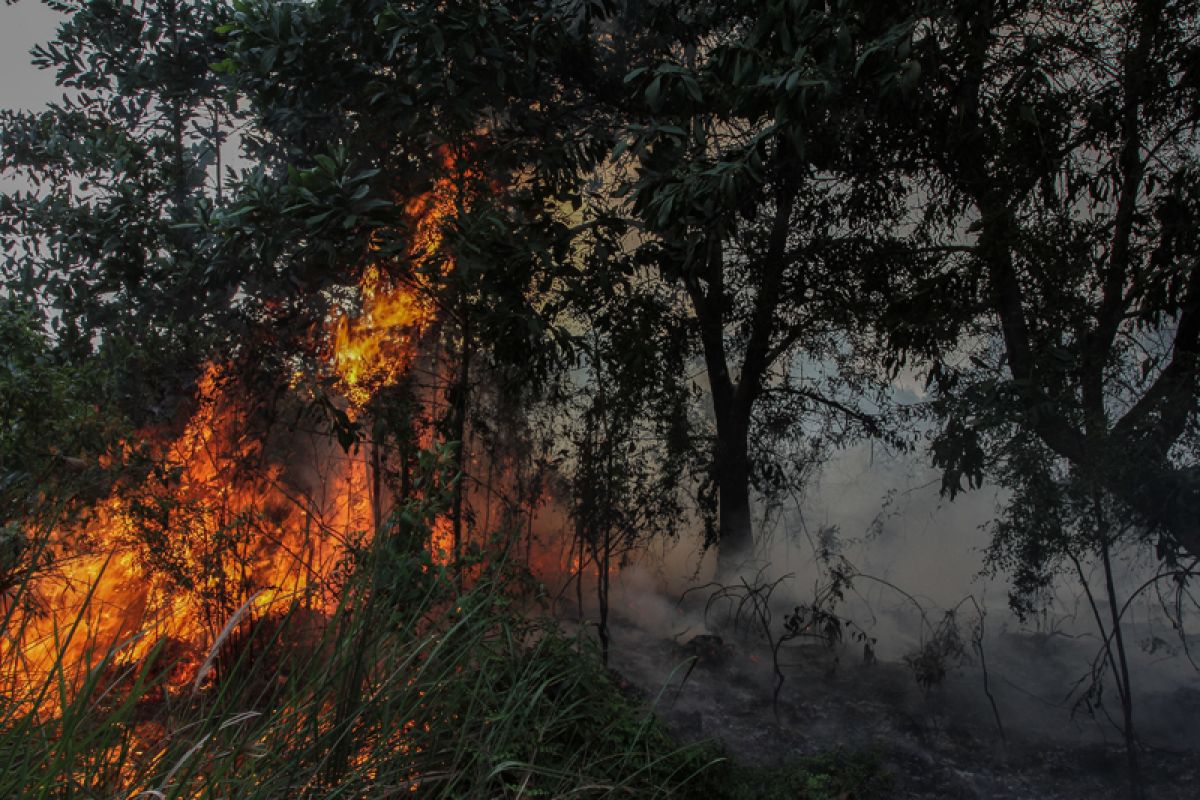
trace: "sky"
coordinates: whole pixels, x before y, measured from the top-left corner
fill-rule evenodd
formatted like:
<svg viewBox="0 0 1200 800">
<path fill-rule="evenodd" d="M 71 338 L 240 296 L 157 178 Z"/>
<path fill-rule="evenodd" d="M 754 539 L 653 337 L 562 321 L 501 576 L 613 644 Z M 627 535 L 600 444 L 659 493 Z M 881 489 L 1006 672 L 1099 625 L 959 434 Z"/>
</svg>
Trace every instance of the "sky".
<svg viewBox="0 0 1200 800">
<path fill-rule="evenodd" d="M 60 15 L 35 0 L 21 0 L 14 5 L 0 5 L 0 108 L 20 108 L 33 109 L 41 106 L 48 100 L 57 96 L 52 72 L 38 69 L 32 66 L 29 51 L 35 44 L 47 41 L 52 37 Z"/>
</svg>

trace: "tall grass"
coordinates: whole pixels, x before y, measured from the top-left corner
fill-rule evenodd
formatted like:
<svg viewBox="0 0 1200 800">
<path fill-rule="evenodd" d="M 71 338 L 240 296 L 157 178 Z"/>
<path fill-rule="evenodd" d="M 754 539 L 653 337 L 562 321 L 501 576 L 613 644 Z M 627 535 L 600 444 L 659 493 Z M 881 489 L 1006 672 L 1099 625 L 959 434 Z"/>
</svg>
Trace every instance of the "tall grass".
<svg viewBox="0 0 1200 800">
<path fill-rule="evenodd" d="M 383 542 L 359 560 L 333 614 L 317 620 L 298 601 L 292 609 L 252 619 L 248 613 L 221 632 L 207 656 L 201 682 L 179 682 L 172 648 L 163 643 L 134 664 L 123 660 L 120 645 L 97 650 L 86 670 L 60 661 L 28 698 L 0 697 L 0 798 L 322 798 L 668 797 L 692 784 L 711 758 L 698 749 L 678 749 L 650 714 L 620 693 L 586 640 L 566 637 L 549 622 L 525 614 L 514 596 L 513 572 L 500 560 L 485 566 L 469 589 L 458 591 L 453 575 L 431 563 L 427 555 Z"/>
</svg>

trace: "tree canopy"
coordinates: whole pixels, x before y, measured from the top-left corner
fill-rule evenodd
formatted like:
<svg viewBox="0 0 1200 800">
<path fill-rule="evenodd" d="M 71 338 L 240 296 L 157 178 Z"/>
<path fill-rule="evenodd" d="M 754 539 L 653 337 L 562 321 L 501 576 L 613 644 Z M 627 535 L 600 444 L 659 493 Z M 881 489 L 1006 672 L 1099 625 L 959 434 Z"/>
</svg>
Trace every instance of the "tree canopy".
<svg viewBox="0 0 1200 800">
<path fill-rule="evenodd" d="M 277 385 L 306 373 L 311 397 L 350 444 L 363 429 L 328 398 L 347 388 L 312 360 L 314 327 L 365 307 L 364 280 L 417 287 L 438 310 L 437 345 L 448 360 L 438 435 L 457 442 L 486 427 L 474 409 L 528 415 L 534 404 L 581 409 L 558 466 L 578 471 L 577 513 L 594 517 L 598 501 L 652 527 L 650 508 L 690 508 L 729 562 L 754 550 L 755 511 L 804 481 L 830 447 L 865 436 L 908 447 L 891 382 L 901 368 L 926 374 L 935 435 L 929 452 L 950 495 L 993 476 L 1034 497 L 1097 491 L 1163 556 L 1200 555 L 1195 512 L 1200 275 L 1197 269 L 1197 11 L 1195 3 L 923 1 L 593 2 L 186 2 L 70 4 L 57 40 L 35 51 L 39 65 L 56 70 L 67 96 L 44 111 L 3 117 L 4 168 L 29 177 L 34 188 L 4 197 L 6 293 L 45 310 L 54 348 L 70 359 L 101 355 L 123 376 L 109 386 L 136 423 L 168 416 L 206 360 L 218 355 Z M 1008 541 L 1027 554 L 1044 553 L 1053 534 L 1012 516 Z M 437 197 L 448 206 L 427 253 L 414 198 Z M 623 462 L 645 466 L 642 480 L 611 480 Z M 400 402 L 383 375 L 370 392 Z"/>
</svg>

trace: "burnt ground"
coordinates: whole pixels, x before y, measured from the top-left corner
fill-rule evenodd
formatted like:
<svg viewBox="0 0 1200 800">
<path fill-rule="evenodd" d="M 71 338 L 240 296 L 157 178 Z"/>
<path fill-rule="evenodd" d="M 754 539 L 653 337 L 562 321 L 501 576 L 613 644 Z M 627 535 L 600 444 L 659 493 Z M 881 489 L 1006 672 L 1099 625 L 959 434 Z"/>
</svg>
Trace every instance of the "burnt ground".
<svg viewBox="0 0 1200 800">
<path fill-rule="evenodd" d="M 1111 725 L 1062 713 L 1032 714 L 994 686 L 1003 676 L 989 675 L 1006 726 L 1007 742 L 1000 737 L 977 670 L 953 670 L 938 687 L 923 692 L 905 663 L 864 663 L 860 647 L 811 645 L 785 648 L 780 660 L 785 680 L 774 703 L 776 679 L 769 650 L 762 644 L 712 636 L 683 642 L 645 633 L 626 621 L 614 625 L 610 665 L 619 675 L 649 696 L 667 725 L 684 741 L 717 740 L 734 760 L 747 765 L 770 767 L 833 751 L 874 753 L 894 780 L 890 798 L 1060 798 L 1064 800 L 1128 797 L 1126 755 L 1118 733 Z M 1141 756 L 1142 784 L 1150 800 L 1194 800 L 1200 796 L 1200 741 L 1191 725 L 1161 743 L 1148 742 Z M 1200 724 L 1200 692 L 1158 699 L 1163 707 Z M 686 670 L 691 656 L 696 656 L 694 669 Z M 1153 703 L 1143 713 L 1155 714 Z"/>
</svg>

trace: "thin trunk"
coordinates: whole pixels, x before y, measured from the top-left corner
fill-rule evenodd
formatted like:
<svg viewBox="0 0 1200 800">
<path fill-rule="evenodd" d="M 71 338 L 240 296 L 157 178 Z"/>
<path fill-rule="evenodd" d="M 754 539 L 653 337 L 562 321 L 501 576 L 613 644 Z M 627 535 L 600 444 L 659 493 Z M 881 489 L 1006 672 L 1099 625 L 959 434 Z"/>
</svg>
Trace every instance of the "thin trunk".
<svg viewBox="0 0 1200 800">
<path fill-rule="evenodd" d="M 607 666 L 609 655 L 610 633 L 608 625 L 610 562 L 612 545 L 613 509 L 617 499 L 614 453 L 617 443 L 610 428 L 607 399 L 607 388 L 603 367 L 597 369 L 598 402 L 604 459 L 604 471 L 602 477 L 604 502 L 596 507 L 601 516 L 596 520 L 602 527 L 599 544 L 602 549 L 597 558 L 598 579 L 597 584 L 597 596 L 599 607 L 599 621 L 598 632 L 601 645 L 602 662 Z"/>
<path fill-rule="evenodd" d="M 464 302 L 459 374 L 455 385 L 452 410 L 453 418 L 452 434 L 458 445 L 455 464 L 457 479 L 454 489 L 452 516 L 453 561 L 460 586 L 462 582 L 461 557 L 463 538 L 465 479 L 467 450 L 466 433 L 471 352 L 470 339 L 470 328 Z"/>
<path fill-rule="evenodd" d="M 416 443 L 412 420 L 396 425 L 392 430 L 395 440 L 394 453 L 394 462 L 396 466 L 396 487 L 394 497 L 399 503 L 411 503 L 414 499 L 413 473 L 418 447 Z M 390 533 L 391 537 L 402 545 L 405 552 L 419 553 L 425 546 L 424 536 L 416 531 L 408 518 L 408 514 L 400 514 L 395 517 L 394 525 Z"/>
<path fill-rule="evenodd" d="M 370 483 L 373 530 L 374 537 L 379 537 L 383 527 L 381 491 L 381 478 L 382 468 L 378 443 L 373 438 L 370 442 L 370 459 L 371 479 Z"/>
<path fill-rule="evenodd" d="M 611 536 L 611 526 L 606 524 L 603 537 L 601 557 L 598 564 L 598 575 L 597 596 L 599 604 L 599 623 L 598 630 L 601 647 L 602 662 L 607 665 L 609 660 L 610 640 L 610 633 L 608 624 L 610 576 Z"/>
<path fill-rule="evenodd" d="M 533 533 L 534 508 L 531 500 L 528 513 L 526 519 L 526 556 L 525 563 L 527 567 L 531 564 Z"/>
<path fill-rule="evenodd" d="M 176 219 L 183 219 L 187 198 L 187 170 L 185 160 L 185 127 L 183 103 L 176 88 L 170 101 L 170 119 L 174 166 L 172 199 Z M 179 23 L 176 3 L 170 3 L 166 9 L 167 22 L 171 35 L 172 60 L 178 62 L 181 55 L 179 36 Z"/>
<path fill-rule="evenodd" d="M 485 536 L 489 535 L 493 500 L 493 490 L 494 470 L 495 462 L 494 457 L 489 457 L 487 476 L 483 494 L 484 498 L 484 517 L 482 529 Z"/>
<path fill-rule="evenodd" d="M 1112 627 L 1111 632 L 1116 648 L 1119 671 L 1118 677 L 1124 727 L 1123 731 L 1129 772 L 1130 797 L 1134 800 L 1141 800 L 1144 796 L 1141 785 L 1141 779 L 1137 748 L 1137 739 L 1133 716 L 1131 680 L 1123 637 L 1120 607 L 1116 592 L 1110 555 L 1110 542 L 1103 517 L 1099 516 L 1104 512 L 1096 501 L 1100 538 L 1100 548 L 1106 583 Z"/>
<path fill-rule="evenodd" d="M 579 548 L 576 567 L 576 584 L 577 618 L 582 625 L 584 618 L 583 595 L 583 582 L 585 559 L 585 538 L 581 528 L 577 527 L 576 538 Z"/>
<path fill-rule="evenodd" d="M 1127 699 L 1129 686 L 1126 682 L 1128 675 L 1124 659 L 1123 644 L 1119 659 L 1113 652 L 1113 646 L 1119 627 L 1119 613 L 1114 594 L 1110 589 L 1109 600 L 1117 627 L 1111 630 L 1106 630 L 1096 598 L 1092 591 L 1080 561 L 1073 553 L 1070 557 L 1075 568 L 1102 640 L 1102 656 L 1112 671 L 1121 703 L 1124 720 L 1123 738 L 1125 739 L 1127 758 L 1130 770 L 1129 785 L 1131 800 L 1142 800 L 1143 796 L 1140 785 L 1140 772 L 1138 768 L 1135 741 L 1131 737 L 1133 733 L 1131 701 Z M 1107 544 L 1101 550 L 1105 560 L 1106 577 L 1110 574 L 1107 562 Z"/>
<path fill-rule="evenodd" d="M 216 202 L 218 207 L 223 205 L 222 148 L 222 137 L 220 129 L 220 114 L 219 107 L 214 103 L 213 110 L 213 124 L 212 131 L 216 173 L 215 180 Z"/>
</svg>

